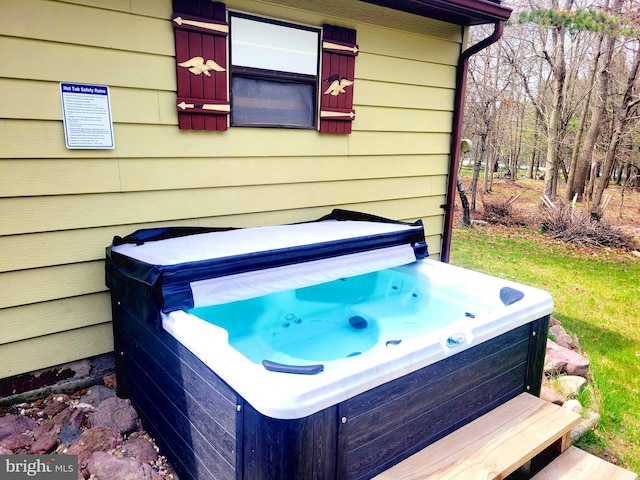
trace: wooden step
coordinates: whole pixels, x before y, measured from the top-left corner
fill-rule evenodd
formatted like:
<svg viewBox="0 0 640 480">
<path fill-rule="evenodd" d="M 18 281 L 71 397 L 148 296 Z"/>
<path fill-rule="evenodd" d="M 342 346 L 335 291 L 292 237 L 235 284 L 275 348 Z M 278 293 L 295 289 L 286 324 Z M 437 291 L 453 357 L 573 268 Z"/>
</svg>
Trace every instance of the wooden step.
<svg viewBox="0 0 640 480">
<path fill-rule="evenodd" d="M 585 480 L 635 480 L 639 477 L 634 473 L 617 466 L 597 457 L 575 447 L 570 447 L 536 475 L 531 480 L 572 480 L 576 479 Z"/>
<path fill-rule="evenodd" d="M 416 480 L 420 479 L 493 480 L 502 479 L 551 446 L 559 453 L 570 447 L 570 430 L 580 422 L 580 415 L 525 393 L 511 400 L 427 447 L 375 477 L 376 480 Z"/>
</svg>

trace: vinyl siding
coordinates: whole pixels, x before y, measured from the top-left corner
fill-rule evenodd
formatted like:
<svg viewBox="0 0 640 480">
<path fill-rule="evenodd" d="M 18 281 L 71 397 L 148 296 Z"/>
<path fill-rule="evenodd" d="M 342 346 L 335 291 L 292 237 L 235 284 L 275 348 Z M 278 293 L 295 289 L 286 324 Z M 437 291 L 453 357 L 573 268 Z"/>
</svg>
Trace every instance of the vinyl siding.
<svg viewBox="0 0 640 480">
<path fill-rule="evenodd" d="M 423 218 L 432 256 L 439 257 L 447 176 L 456 66 L 463 31 L 459 27 L 350 0 L 339 1 L 283 0 L 272 2 L 229 0 L 226 7 L 315 26 L 330 23 L 356 29 L 361 52 L 356 61 L 354 104 L 357 114 L 351 135 L 326 135 L 304 130 L 231 128 L 226 132 L 179 131 L 177 127 L 175 63 L 170 0 L 79 0 L 75 1 L 3 0 L 0 4 L 0 283 L 0 376 L 2 378 L 112 351 L 110 300 L 104 284 L 104 249 L 115 235 L 123 235 L 140 228 L 162 225 L 246 226 L 285 223 L 318 218 L 337 206 L 404 220 Z M 94 83 L 110 86 L 116 146 L 114 150 L 67 150 L 64 141 L 58 82 Z"/>
</svg>

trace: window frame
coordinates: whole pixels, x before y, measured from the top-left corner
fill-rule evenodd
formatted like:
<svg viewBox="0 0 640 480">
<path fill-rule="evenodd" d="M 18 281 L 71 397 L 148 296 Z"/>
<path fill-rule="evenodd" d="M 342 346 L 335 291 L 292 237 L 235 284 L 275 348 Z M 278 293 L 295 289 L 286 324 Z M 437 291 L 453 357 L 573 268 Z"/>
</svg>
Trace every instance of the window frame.
<svg viewBox="0 0 640 480">
<path fill-rule="evenodd" d="M 319 129 L 319 116 L 322 49 L 322 28 L 308 25 L 294 23 L 242 12 L 228 10 L 229 36 L 229 96 L 231 108 L 229 123 L 230 127 L 280 128 L 314 130 Z M 317 38 L 315 56 L 315 75 L 267 69 L 238 65 L 234 65 L 233 61 L 233 17 L 315 33 Z M 234 118 L 234 112 L 240 107 L 234 106 L 233 81 L 235 76 L 255 80 L 265 80 L 290 84 L 311 86 L 313 91 L 312 106 L 312 122 L 308 125 L 301 125 L 285 124 L 274 122 L 259 122 L 243 123 Z"/>
</svg>

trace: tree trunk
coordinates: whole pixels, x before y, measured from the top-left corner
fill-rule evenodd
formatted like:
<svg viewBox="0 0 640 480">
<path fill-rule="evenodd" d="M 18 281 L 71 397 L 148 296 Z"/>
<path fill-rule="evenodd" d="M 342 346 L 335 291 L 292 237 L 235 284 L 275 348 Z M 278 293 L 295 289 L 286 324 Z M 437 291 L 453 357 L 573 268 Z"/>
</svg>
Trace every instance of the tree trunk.
<svg viewBox="0 0 640 480">
<path fill-rule="evenodd" d="M 620 186 L 622 182 L 622 178 L 624 167 L 624 163 L 622 162 L 618 162 L 619 165 L 618 165 L 616 177 L 617 177 L 616 183 L 619 187 Z"/>
<path fill-rule="evenodd" d="M 525 121 L 525 108 L 519 108 L 515 117 L 516 122 L 516 126 L 514 134 L 515 136 L 511 142 L 514 146 L 511 150 L 511 166 L 512 180 L 517 182 L 518 172 L 518 161 L 521 155 L 522 150 L 523 138 L 522 132 Z"/>
<path fill-rule="evenodd" d="M 487 160 L 485 165 L 484 176 L 484 189 L 483 191 L 486 195 L 492 191 L 493 179 L 493 175 L 497 166 L 497 161 L 493 156 L 489 156 Z"/>
<path fill-rule="evenodd" d="M 580 151 L 580 147 L 585 128 L 586 120 L 591 102 L 591 92 L 585 100 L 584 107 L 581 114 L 572 151 L 572 155 L 567 182 L 567 187 L 565 193 L 565 200 L 570 201 L 572 200 L 575 193 L 573 187 L 578 161 L 578 155 Z M 604 37 L 605 36 L 601 35 L 598 38 L 598 42 L 597 51 L 589 77 L 590 79 L 588 85 L 595 85 L 598 68 L 599 59 L 601 55 L 601 50 Z"/>
<path fill-rule="evenodd" d="M 462 220 L 462 224 L 467 227 L 471 226 L 470 214 L 469 203 L 463 184 L 460 174 L 458 174 L 457 179 L 457 188 L 460 198 L 462 206 L 463 213 Z"/>
<path fill-rule="evenodd" d="M 480 143 L 477 156 L 474 163 L 474 167 L 471 185 L 470 189 L 472 194 L 471 209 L 472 213 L 476 211 L 476 205 L 477 187 L 482 160 L 486 155 L 486 147 L 487 139 L 485 135 L 480 135 Z"/>
<path fill-rule="evenodd" d="M 640 100 L 634 98 L 634 88 L 640 69 L 640 46 L 636 51 L 634 61 L 627 80 L 627 86 L 623 98 L 622 106 L 618 111 L 615 121 L 614 130 L 603 168 L 602 174 L 593 199 L 593 207 L 597 208 L 600 204 L 603 194 L 605 188 L 613 166 L 617 150 L 624 133 L 625 126 L 629 119 L 631 113 Z"/>
<path fill-rule="evenodd" d="M 557 166 L 559 153 L 560 135 L 559 128 L 561 111 L 564 104 L 564 95 L 566 71 L 564 44 L 565 28 L 562 26 L 552 28 L 552 36 L 554 48 L 554 53 L 553 60 L 551 61 L 554 79 L 553 82 L 553 96 L 549 123 L 547 149 L 545 168 L 545 179 L 544 194 L 551 198 L 555 197 L 555 193 L 557 186 Z M 552 1 L 554 8 L 558 8 L 557 1 Z"/>
<path fill-rule="evenodd" d="M 485 194 L 491 191 L 491 187 L 489 185 L 489 176 L 491 171 L 492 173 L 493 169 L 493 161 L 492 157 L 486 159 L 483 180 L 483 191 Z"/>
<path fill-rule="evenodd" d="M 616 42 L 612 36 L 607 36 L 606 52 L 598 75 L 598 87 L 591 116 L 589 128 L 586 135 L 578 158 L 572 183 L 568 185 L 566 198 L 572 198 L 576 193 L 580 196 L 583 195 L 588 173 L 592 162 L 593 153 L 598 135 L 599 135 L 602 123 L 602 119 L 607 101 L 609 80 L 610 76 L 609 72 Z"/>
<path fill-rule="evenodd" d="M 534 177 L 535 168 L 536 160 L 536 152 L 537 142 L 538 141 L 534 140 L 530 161 L 527 174 L 527 178 L 529 179 L 533 179 Z"/>
<path fill-rule="evenodd" d="M 591 164 L 589 175 L 589 180 L 588 185 L 586 189 L 586 198 L 588 199 L 592 198 L 595 184 L 595 180 L 597 176 L 598 168 L 598 163 L 597 159 L 593 156 Z"/>
<path fill-rule="evenodd" d="M 568 180 L 568 172 L 566 166 L 566 165 L 563 159 L 559 159 L 558 163 L 562 170 L 564 181 L 565 179 L 565 184 Z"/>
<path fill-rule="evenodd" d="M 610 72 L 616 44 L 616 37 L 610 32 L 604 29 L 603 34 L 605 43 L 605 52 L 598 75 L 598 87 L 595 98 L 589 128 L 584 140 L 578 159 L 572 184 L 568 185 L 566 198 L 572 198 L 575 194 L 582 195 L 585 189 L 585 185 L 592 161 L 593 152 L 602 124 L 602 119 L 605 109 L 609 92 L 609 88 Z M 619 15 L 625 0 L 614 0 L 611 12 Z"/>
<path fill-rule="evenodd" d="M 471 211 L 475 212 L 476 210 L 477 187 L 480 169 L 481 168 L 482 160 L 480 156 L 475 160 L 471 186 L 472 196 Z"/>
<path fill-rule="evenodd" d="M 532 149 L 530 164 L 529 163 L 528 178 L 532 180 L 537 172 L 537 164 L 539 163 L 538 156 L 539 135 L 534 135 Z M 534 128 L 534 132 L 537 132 L 542 122 L 540 111 L 537 108 L 536 111 Z"/>
</svg>

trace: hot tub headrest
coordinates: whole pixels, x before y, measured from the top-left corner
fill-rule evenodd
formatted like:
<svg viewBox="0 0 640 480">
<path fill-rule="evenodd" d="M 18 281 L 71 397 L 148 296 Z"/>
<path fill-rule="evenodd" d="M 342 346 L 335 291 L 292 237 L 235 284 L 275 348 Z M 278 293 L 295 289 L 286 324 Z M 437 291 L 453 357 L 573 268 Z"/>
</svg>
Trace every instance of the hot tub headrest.
<svg viewBox="0 0 640 480">
<path fill-rule="evenodd" d="M 511 305 L 519 301 L 524 297 L 524 293 L 519 290 L 509 287 L 504 287 L 500 289 L 499 295 L 501 300 L 505 306 Z"/>
<path fill-rule="evenodd" d="M 282 270 L 288 267 L 302 264 L 310 266 L 301 276 L 302 287 L 346 276 L 350 276 L 408 263 L 428 256 L 422 221 L 407 223 L 363 213 L 337 209 L 315 221 L 284 225 L 247 228 L 230 228 L 175 227 L 139 230 L 124 237 L 116 237 L 106 251 L 106 284 L 112 290 L 144 289 L 147 298 L 165 312 L 194 307 L 193 285 L 213 279 L 228 279 L 241 277 L 243 285 L 252 272 L 260 272 L 260 293 L 265 291 L 265 282 L 287 278 L 287 282 L 274 286 L 274 290 L 292 288 L 292 273 L 284 274 Z M 274 271 L 276 275 L 266 275 Z"/>
</svg>

